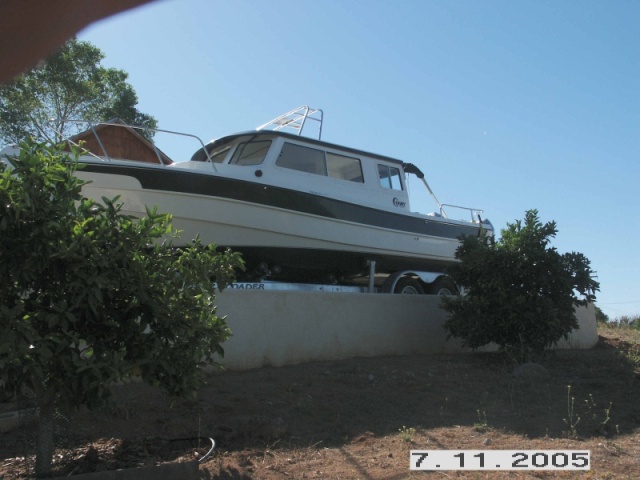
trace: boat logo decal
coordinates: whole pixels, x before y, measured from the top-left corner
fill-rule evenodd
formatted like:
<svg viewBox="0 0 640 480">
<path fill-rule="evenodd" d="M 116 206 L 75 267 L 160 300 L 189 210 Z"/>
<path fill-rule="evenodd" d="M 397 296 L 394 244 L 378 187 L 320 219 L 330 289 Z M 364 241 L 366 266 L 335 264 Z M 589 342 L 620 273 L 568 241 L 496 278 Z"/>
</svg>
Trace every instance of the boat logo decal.
<svg viewBox="0 0 640 480">
<path fill-rule="evenodd" d="M 400 200 L 396 197 L 394 197 L 393 200 L 393 204 L 394 206 L 404 208 L 406 204 L 406 202 Z"/>
</svg>

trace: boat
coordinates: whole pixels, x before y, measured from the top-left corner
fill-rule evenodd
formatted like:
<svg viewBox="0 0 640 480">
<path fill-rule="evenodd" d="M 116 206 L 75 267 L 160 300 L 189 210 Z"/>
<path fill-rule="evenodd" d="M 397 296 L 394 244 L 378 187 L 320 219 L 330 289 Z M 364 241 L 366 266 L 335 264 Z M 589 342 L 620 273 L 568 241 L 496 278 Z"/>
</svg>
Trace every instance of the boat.
<svg viewBox="0 0 640 480">
<path fill-rule="evenodd" d="M 419 282 L 423 288 L 445 271 L 447 265 L 452 263 L 462 235 L 494 234 L 490 221 L 481 218 L 482 210 L 441 204 L 416 166 L 394 158 L 322 141 L 322 110 L 301 106 L 253 130 L 229 135 L 199 145 L 188 161 L 175 162 L 153 145 L 153 158 L 142 161 L 140 154 L 108 154 L 107 143 L 123 146 L 124 140 L 107 142 L 99 139 L 100 130 L 108 131 L 117 126 L 132 132 L 134 128 L 113 121 L 91 127 L 87 132 L 97 140 L 80 160 L 85 166 L 76 174 L 89 183 L 82 188 L 85 196 L 96 199 L 119 196 L 125 214 L 144 215 L 147 207 L 157 205 L 158 211 L 172 213 L 174 226 L 183 231 L 181 239 L 186 243 L 197 235 L 204 242 L 242 252 L 247 268 L 243 278 L 296 282 L 346 283 L 374 277 L 386 280 L 385 291 L 395 291 L 402 278 L 412 278 L 414 290 Z M 412 212 L 406 178 L 410 174 L 417 175 L 436 201 L 437 211 L 427 214 Z M 317 138 L 302 135 L 303 130 L 313 119 L 320 124 Z M 452 219 L 446 212 L 452 208 L 461 209 L 468 219 Z"/>
</svg>

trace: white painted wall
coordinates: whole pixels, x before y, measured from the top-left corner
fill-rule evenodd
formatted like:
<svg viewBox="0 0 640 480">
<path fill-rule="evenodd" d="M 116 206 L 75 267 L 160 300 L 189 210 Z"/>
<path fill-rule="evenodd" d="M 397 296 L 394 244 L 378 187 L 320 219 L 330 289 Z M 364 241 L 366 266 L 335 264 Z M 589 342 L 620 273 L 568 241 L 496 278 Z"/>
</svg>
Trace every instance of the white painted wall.
<svg viewBox="0 0 640 480">
<path fill-rule="evenodd" d="M 352 357 L 439 353 L 456 353 L 465 351 L 455 339 L 446 340 L 446 331 L 441 327 L 448 313 L 439 308 L 439 298 L 435 296 L 347 293 L 269 291 L 249 291 L 227 289 L 217 297 L 218 315 L 225 315 L 234 336 L 224 344 L 225 355 L 221 362 L 229 369 L 246 369 L 267 366 L 281 366 L 313 361 L 337 360 Z M 593 306 L 578 308 L 577 315 L 580 327 L 567 342 L 561 342 L 558 348 L 591 348 L 597 341 L 595 311 Z"/>
</svg>

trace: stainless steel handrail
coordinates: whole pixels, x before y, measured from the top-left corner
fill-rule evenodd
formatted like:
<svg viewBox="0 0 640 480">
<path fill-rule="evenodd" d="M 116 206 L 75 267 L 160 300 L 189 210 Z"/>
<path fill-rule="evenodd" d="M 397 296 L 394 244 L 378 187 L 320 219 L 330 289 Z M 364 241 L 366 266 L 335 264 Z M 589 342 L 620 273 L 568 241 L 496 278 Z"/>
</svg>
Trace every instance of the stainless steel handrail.
<svg viewBox="0 0 640 480">
<path fill-rule="evenodd" d="M 479 217 L 480 214 L 485 212 L 483 211 L 485 210 L 473 208 L 460 206 L 451 204 L 442 204 L 438 207 L 440 207 L 440 213 L 448 219 L 447 215 L 444 212 L 443 207 L 457 208 L 462 210 L 466 210 L 470 212 L 472 222 L 475 223 L 481 221 L 478 219 L 474 219 L 474 215 Z"/>
<path fill-rule="evenodd" d="M 96 126 L 107 125 L 124 128 L 129 128 L 142 131 L 166 133 L 180 136 L 189 137 L 197 140 L 200 144 L 209 162 L 213 167 L 216 170 L 215 164 L 206 148 L 204 143 L 198 136 L 191 134 L 169 130 L 136 126 L 122 123 L 102 122 L 93 123 L 89 121 L 83 120 L 64 119 L 65 123 L 87 124 L 92 132 L 104 154 L 104 158 L 101 157 L 91 152 L 87 152 L 91 155 L 103 161 L 111 162 L 111 159 L 99 136 L 97 131 L 95 129 Z M 160 164 L 165 165 L 165 164 L 162 160 L 161 151 L 154 142 L 149 141 L 157 156 Z M 66 142 L 71 145 L 81 146 L 70 139 L 66 139 Z M 61 132 L 55 132 L 62 136 Z"/>
</svg>

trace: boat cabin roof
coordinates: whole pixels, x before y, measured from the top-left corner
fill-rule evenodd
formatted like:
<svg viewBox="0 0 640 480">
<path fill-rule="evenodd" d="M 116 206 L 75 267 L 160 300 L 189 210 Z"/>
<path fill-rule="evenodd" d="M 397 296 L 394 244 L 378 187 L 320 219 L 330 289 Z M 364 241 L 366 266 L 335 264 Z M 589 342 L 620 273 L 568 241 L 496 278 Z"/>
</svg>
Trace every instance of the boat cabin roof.
<svg viewBox="0 0 640 480">
<path fill-rule="evenodd" d="M 402 161 L 394 158 L 324 141 L 279 131 L 265 130 L 257 130 L 255 131 L 246 131 L 222 137 L 211 141 L 205 146 L 207 153 L 210 153 L 222 146 L 231 143 L 240 138 L 245 138 L 250 135 L 252 141 L 261 138 L 270 138 L 279 137 L 291 140 L 297 143 L 304 143 L 317 146 L 324 149 L 338 150 L 343 152 L 394 163 L 403 166 L 406 164 Z M 207 155 L 201 148 L 191 156 L 191 161 L 208 161 Z"/>
</svg>

